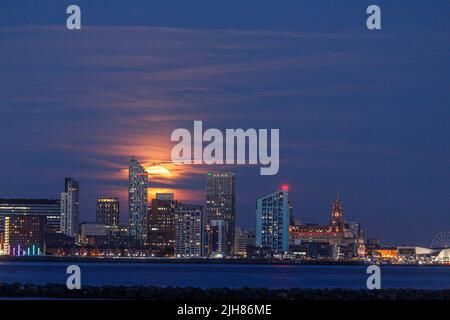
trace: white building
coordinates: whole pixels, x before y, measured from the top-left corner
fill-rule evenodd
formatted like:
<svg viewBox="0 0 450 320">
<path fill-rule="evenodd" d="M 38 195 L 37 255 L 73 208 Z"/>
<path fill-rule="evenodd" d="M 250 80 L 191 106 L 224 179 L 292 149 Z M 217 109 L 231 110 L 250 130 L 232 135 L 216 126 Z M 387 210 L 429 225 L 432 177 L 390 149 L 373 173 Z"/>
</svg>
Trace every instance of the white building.
<svg viewBox="0 0 450 320">
<path fill-rule="evenodd" d="M 261 198 L 257 199 L 256 220 L 256 246 L 267 249 L 275 253 L 284 253 L 289 251 L 290 231 L 289 233 L 290 215 L 290 204 L 288 190 L 284 189 L 265 196 Z"/>
<path fill-rule="evenodd" d="M 180 257 L 199 257 L 203 255 L 203 229 L 202 216 L 203 214 L 201 206 L 178 203 L 176 210 L 175 235 L 176 235 L 175 244 L 175 256 Z"/>
</svg>

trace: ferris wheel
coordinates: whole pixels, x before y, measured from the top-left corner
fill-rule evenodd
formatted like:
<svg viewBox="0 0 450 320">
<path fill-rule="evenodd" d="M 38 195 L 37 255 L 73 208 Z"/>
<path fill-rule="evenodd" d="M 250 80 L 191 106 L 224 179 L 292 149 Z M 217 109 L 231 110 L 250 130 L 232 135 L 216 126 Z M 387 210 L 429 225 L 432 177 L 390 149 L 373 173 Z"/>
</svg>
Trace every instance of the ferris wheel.
<svg viewBox="0 0 450 320">
<path fill-rule="evenodd" d="M 449 248 L 450 246 L 450 231 L 445 231 L 435 234 L 432 240 L 431 247 L 434 248 Z"/>
</svg>

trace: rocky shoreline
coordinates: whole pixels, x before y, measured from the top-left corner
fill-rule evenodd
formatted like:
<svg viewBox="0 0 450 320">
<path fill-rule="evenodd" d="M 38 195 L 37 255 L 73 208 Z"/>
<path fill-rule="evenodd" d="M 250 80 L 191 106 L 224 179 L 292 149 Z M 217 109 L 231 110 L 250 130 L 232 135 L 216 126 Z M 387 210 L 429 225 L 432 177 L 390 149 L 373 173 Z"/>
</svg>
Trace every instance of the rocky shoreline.
<svg viewBox="0 0 450 320">
<path fill-rule="evenodd" d="M 85 286 L 80 290 L 68 290 L 65 285 L 57 284 L 36 285 L 15 283 L 10 284 L 2 283 L 0 287 L 0 297 L 15 298 L 23 298 L 27 297 L 36 298 L 102 299 L 138 299 L 161 300 L 218 300 L 222 301 L 241 300 L 450 300 L 450 289 L 442 290 L 405 289 L 363 290 L 341 289 L 303 289 L 299 288 L 287 289 L 245 288 L 234 289 L 226 288 L 214 288 L 206 289 L 190 287 L 182 288 L 174 287 L 134 286 Z"/>
</svg>

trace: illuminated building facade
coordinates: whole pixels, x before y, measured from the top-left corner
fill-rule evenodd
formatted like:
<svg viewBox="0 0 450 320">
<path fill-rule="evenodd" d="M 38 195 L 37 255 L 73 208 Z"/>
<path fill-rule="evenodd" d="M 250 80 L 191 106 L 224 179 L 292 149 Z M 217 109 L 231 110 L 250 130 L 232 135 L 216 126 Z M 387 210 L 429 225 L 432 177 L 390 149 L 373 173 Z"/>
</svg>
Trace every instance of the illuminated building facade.
<svg viewBox="0 0 450 320">
<path fill-rule="evenodd" d="M 203 233 L 204 229 L 203 224 L 203 210 L 202 206 L 193 205 L 178 203 L 176 210 L 176 220 L 175 227 L 176 225 L 175 233 L 176 237 L 175 246 L 175 256 L 180 257 L 199 257 L 203 255 Z"/>
<path fill-rule="evenodd" d="M 218 258 L 226 257 L 227 255 L 225 251 L 226 243 L 226 234 L 228 229 L 229 229 L 228 225 L 228 221 L 220 219 L 210 220 L 208 226 L 207 224 L 205 232 L 206 238 L 206 252 L 207 256 L 211 257 Z"/>
<path fill-rule="evenodd" d="M 111 230 L 108 226 L 104 224 L 84 222 L 80 224 L 80 232 L 79 243 L 84 244 L 98 245 L 99 244 L 107 244 L 109 241 L 109 237 L 111 234 Z"/>
<path fill-rule="evenodd" d="M 396 247 L 392 247 L 394 248 L 382 248 L 374 250 L 374 252 L 373 256 L 377 256 L 382 259 L 389 259 L 387 260 L 397 259 L 398 257 L 398 252 Z"/>
<path fill-rule="evenodd" d="M 269 249 L 271 252 L 278 253 L 284 253 L 289 251 L 289 241 L 290 233 L 289 233 L 291 205 L 290 203 L 288 190 L 286 189 L 267 195 L 261 198 L 257 199 L 256 210 L 256 246 Z"/>
<path fill-rule="evenodd" d="M 102 224 L 107 226 L 112 229 L 119 229 L 120 205 L 118 198 L 107 198 L 103 197 L 97 199 L 96 210 L 96 221 L 98 224 Z"/>
<path fill-rule="evenodd" d="M 206 226 L 209 227 L 212 221 L 222 220 L 221 226 L 225 227 L 222 242 L 222 254 L 226 256 L 233 254 L 234 243 L 235 221 L 235 210 L 236 206 L 235 193 L 235 174 L 228 172 L 209 172 L 206 177 Z M 209 247 L 208 252 L 217 252 Z"/>
<path fill-rule="evenodd" d="M 317 224 L 306 224 L 304 225 L 296 225 L 292 226 L 291 231 L 291 239 L 293 243 L 298 244 L 305 242 L 310 243 L 330 243 L 337 244 L 339 239 L 339 235 L 337 232 L 331 231 L 329 226 L 321 226 Z"/>
<path fill-rule="evenodd" d="M 247 256 L 250 250 L 254 248 L 256 244 L 255 235 L 255 231 L 245 230 L 241 228 L 236 228 L 235 234 L 234 251 L 235 254 L 241 256 Z"/>
<path fill-rule="evenodd" d="M 306 224 L 302 225 L 298 224 L 292 226 L 290 232 L 291 233 L 290 240 L 291 246 L 297 246 L 303 244 L 317 243 L 322 246 L 327 245 L 333 246 L 333 255 L 335 259 L 346 258 L 350 258 L 356 256 L 365 256 L 365 233 L 359 222 L 353 222 L 345 223 L 343 210 L 339 196 L 337 194 L 332 207 L 330 224 L 323 226 L 315 224 Z"/>
<path fill-rule="evenodd" d="M 164 249 L 168 250 L 173 252 L 175 244 L 176 214 L 177 201 L 174 198 L 174 193 L 157 193 L 155 197 L 152 201 L 151 207 L 149 208 L 147 244 Z"/>
<path fill-rule="evenodd" d="M 44 254 L 45 250 L 46 217 L 42 215 L 12 215 L 10 216 L 5 216 L 4 221 L 4 252 L 6 255 L 21 256 L 31 256 Z"/>
<path fill-rule="evenodd" d="M 77 180 L 70 178 L 65 178 L 65 191 L 61 193 L 61 222 L 60 224 L 62 233 L 72 237 L 75 237 L 78 231 L 79 215 L 79 183 Z"/>
<path fill-rule="evenodd" d="M 128 195 L 129 217 L 129 234 L 132 239 L 141 244 L 145 243 L 147 236 L 147 216 L 148 194 L 148 174 L 144 168 L 134 157 L 131 157 L 129 165 L 129 174 Z"/>
<path fill-rule="evenodd" d="M 31 215 L 46 216 L 46 233 L 57 233 L 60 229 L 60 200 L 54 199 L 0 199 L 0 233 L 4 233 L 4 219 L 6 215 L 13 216 Z"/>
<path fill-rule="evenodd" d="M 320 243 L 326 243 L 338 245 L 344 243 L 345 233 L 347 228 L 344 219 L 342 206 L 341 205 L 339 196 L 337 195 L 332 207 L 331 220 L 330 225 L 322 226 L 316 224 L 294 225 L 291 229 L 291 242 L 298 244 L 304 242 L 311 243 L 315 242 Z"/>
</svg>

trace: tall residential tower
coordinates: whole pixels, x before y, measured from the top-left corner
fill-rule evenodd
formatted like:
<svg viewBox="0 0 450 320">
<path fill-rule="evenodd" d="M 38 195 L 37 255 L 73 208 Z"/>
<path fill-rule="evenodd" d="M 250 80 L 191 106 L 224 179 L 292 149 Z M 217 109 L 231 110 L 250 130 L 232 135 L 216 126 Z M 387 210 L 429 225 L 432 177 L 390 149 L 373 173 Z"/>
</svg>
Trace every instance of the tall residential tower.
<svg viewBox="0 0 450 320">
<path fill-rule="evenodd" d="M 173 193 L 156 193 L 155 199 L 152 199 L 152 203 L 148 213 L 148 232 L 147 243 L 155 247 L 166 250 L 173 251 L 175 244 L 175 234 L 176 222 L 175 211 L 177 204 Z"/>
<path fill-rule="evenodd" d="M 61 193 L 61 216 L 60 214 L 61 231 L 62 233 L 72 237 L 75 237 L 78 231 L 79 215 L 79 183 L 77 180 L 70 178 L 65 178 L 65 191 Z"/>
<path fill-rule="evenodd" d="M 128 194 L 129 216 L 129 233 L 130 237 L 141 244 L 145 243 L 147 236 L 147 216 L 148 194 L 148 174 L 143 166 L 133 157 L 131 157 L 129 165 L 129 183 Z"/>
<path fill-rule="evenodd" d="M 289 231 L 291 207 L 288 190 L 283 188 L 283 190 L 272 193 L 261 198 L 257 199 L 256 218 L 256 246 L 267 249 L 272 252 L 277 253 L 289 252 L 289 247 L 290 235 Z"/>
<path fill-rule="evenodd" d="M 212 230 L 211 226 L 213 221 L 215 226 L 220 225 L 224 226 L 223 241 L 221 241 L 221 247 L 216 254 L 227 256 L 233 253 L 234 244 L 235 222 L 235 177 L 233 173 L 227 172 L 208 172 L 206 179 L 206 226 L 207 230 Z M 211 255 L 211 248 L 207 248 L 207 253 Z M 217 221 L 223 221 L 220 223 Z"/>
<path fill-rule="evenodd" d="M 203 255 L 203 233 L 204 229 L 202 221 L 203 211 L 202 206 L 179 203 L 178 202 L 176 210 L 175 237 L 175 256 L 180 257 L 199 257 Z"/>
</svg>

